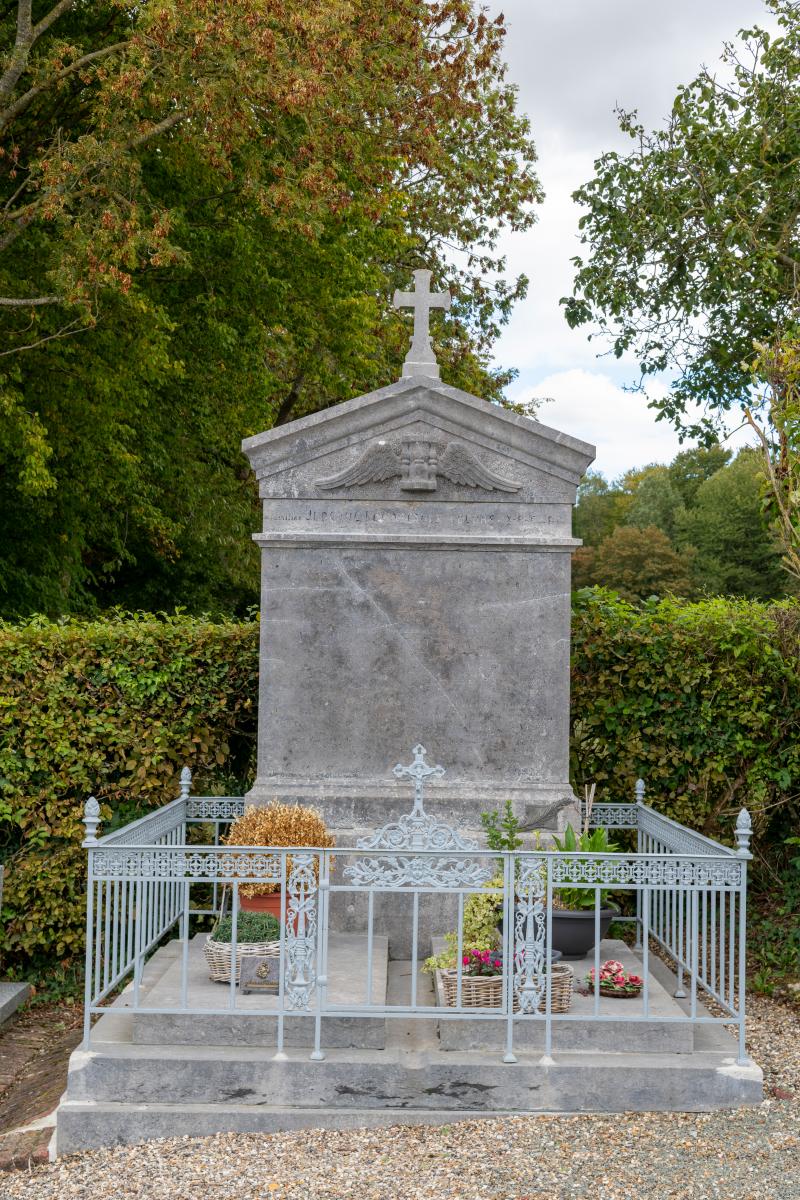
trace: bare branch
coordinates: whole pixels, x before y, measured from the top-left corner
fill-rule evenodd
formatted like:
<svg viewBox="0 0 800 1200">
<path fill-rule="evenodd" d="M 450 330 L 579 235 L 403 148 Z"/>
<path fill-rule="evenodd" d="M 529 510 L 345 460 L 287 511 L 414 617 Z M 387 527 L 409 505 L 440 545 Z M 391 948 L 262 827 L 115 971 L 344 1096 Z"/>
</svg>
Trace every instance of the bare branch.
<svg viewBox="0 0 800 1200">
<path fill-rule="evenodd" d="M 186 118 L 188 114 L 185 110 L 175 110 L 174 112 L 148 130 L 125 143 L 123 148 L 127 150 L 137 148 L 172 128 Z"/>
<path fill-rule="evenodd" d="M 60 0 L 54 7 L 36 26 L 32 26 L 32 0 L 18 0 L 17 28 L 15 43 L 8 65 L 0 80 L 0 104 L 5 104 L 10 97 L 20 78 L 27 68 L 31 49 L 44 32 L 67 11 L 73 7 L 75 0 Z"/>
<path fill-rule="evenodd" d="M 50 26 L 56 22 L 63 14 L 71 9 L 75 5 L 75 0 L 60 0 L 49 13 L 37 23 L 32 32 L 31 45 L 35 43 Z"/>
<path fill-rule="evenodd" d="M 64 298 L 54 295 L 41 297 L 23 298 L 0 297 L 0 307 L 13 308 L 41 307 L 47 305 L 57 304 L 62 302 Z"/>
<path fill-rule="evenodd" d="M 78 320 L 74 320 L 54 333 L 39 339 L 32 343 L 4 351 L 0 351 L 0 357 L 16 354 L 28 350 L 34 349 L 43 344 L 53 340 L 78 334 L 86 331 L 88 327 Z"/>
<path fill-rule="evenodd" d="M 84 55 L 57 73 L 45 82 L 30 89 L 0 114 L 0 132 L 6 128 L 10 122 L 22 113 L 36 97 L 57 84 L 72 74 L 88 65 L 125 49 L 127 43 L 120 42 Z"/>
</svg>

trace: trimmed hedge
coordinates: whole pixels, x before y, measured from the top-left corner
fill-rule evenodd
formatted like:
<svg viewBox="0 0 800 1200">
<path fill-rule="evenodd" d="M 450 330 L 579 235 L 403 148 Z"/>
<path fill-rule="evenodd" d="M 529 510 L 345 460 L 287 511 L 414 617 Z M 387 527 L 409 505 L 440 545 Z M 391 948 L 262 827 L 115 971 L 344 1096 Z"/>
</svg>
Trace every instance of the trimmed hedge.
<svg viewBox="0 0 800 1200">
<path fill-rule="evenodd" d="M 778 838 L 800 790 L 800 606 L 795 600 L 770 605 L 744 600 L 717 598 L 690 604 L 669 598 L 634 607 L 605 589 L 586 589 L 575 596 L 572 642 L 572 740 L 573 776 L 578 784 L 596 780 L 598 797 L 632 799 L 636 777 L 645 778 L 648 804 L 681 822 L 732 844 L 734 819 L 743 804 L 751 810 L 757 836 Z"/>
<path fill-rule="evenodd" d="M 33 977 L 71 969 L 80 959 L 84 923 L 84 853 L 80 850 L 82 805 L 91 792 L 101 801 L 105 831 L 175 797 L 179 768 L 188 763 L 195 775 L 195 789 L 218 793 L 242 788 L 252 772 L 257 710 L 257 623 L 213 622 L 199 617 L 136 615 L 88 622 L 35 620 L 19 625 L 0 624 L 0 851 L 7 868 L 0 938 L 3 970 Z M 646 778 L 650 804 L 683 822 L 731 841 L 733 820 L 742 803 L 751 807 L 761 841 L 784 836 L 800 787 L 800 605 L 716 599 L 694 604 L 668 600 L 632 607 L 609 592 L 589 589 L 576 595 L 573 625 L 573 769 L 576 786 L 595 780 L 599 798 L 630 799 L 637 776 Z"/>
<path fill-rule="evenodd" d="M 257 727 L 257 623 L 216 622 L 185 616 L 134 615 L 87 622 L 52 622 L 39 618 L 17 625 L 0 623 L 0 853 L 7 867 L 0 931 L 3 970 L 35 975 L 69 970 L 73 959 L 82 952 L 85 918 L 85 854 L 81 849 L 83 803 L 92 792 L 100 800 L 105 832 L 176 796 L 180 768 L 187 764 L 195 775 L 195 790 L 224 791 L 231 778 L 247 774 Z"/>
</svg>

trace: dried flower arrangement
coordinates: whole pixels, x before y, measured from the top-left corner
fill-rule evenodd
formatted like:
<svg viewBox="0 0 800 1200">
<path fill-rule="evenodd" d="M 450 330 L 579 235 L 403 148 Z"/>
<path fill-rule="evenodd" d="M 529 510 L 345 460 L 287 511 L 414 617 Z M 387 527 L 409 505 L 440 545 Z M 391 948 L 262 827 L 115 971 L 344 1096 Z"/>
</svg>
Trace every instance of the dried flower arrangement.
<svg viewBox="0 0 800 1200">
<path fill-rule="evenodd" d="M 321 815 L 316 809 L 295 804 L 282 803 L 276 800 L 262 807 L 251 806 L 245 809 L 244 813 L 233 821 L 227 834 L 223 839 L 224 843 L 231 846 L 295 847 L 306 846 L 320 848 L 329 848 L 335 846 L 335 838 L 329 833 Z M 269 895 L 280 891 L 280 883 L 243 884 L 239 894 L 249 898 Z M 291 857 L 287 857 L 287 878 L 291 868 Z"/>
</svg>

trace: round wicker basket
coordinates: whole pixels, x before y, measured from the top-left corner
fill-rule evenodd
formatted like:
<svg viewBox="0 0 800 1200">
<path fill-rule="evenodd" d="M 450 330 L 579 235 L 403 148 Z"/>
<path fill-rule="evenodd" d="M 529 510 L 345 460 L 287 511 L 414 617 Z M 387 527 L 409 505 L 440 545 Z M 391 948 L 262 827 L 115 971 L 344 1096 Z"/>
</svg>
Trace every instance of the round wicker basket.
<svg viewBox="0 0 800 1200">
<path fill-rule="evenodd" d="M 462 974 L 461 1006 L 479 1008 L 498 1007 L 502 1006 L 503 976 L 472 976 Z M 571 1005 L 574 978 L 572 968 L 566 964 L 552 963 L 551 1012 L 556 1013 L 567 1012 Z M 457 999 L 457 969 L 439 970 L 446 1007 L 455 1007 Z M 514 996 L 514 1012 L 519 1011 L 519 1001 Z M 538 1010 L 545 1011 L 546 1001 L 543 997 Z"/>
<path fill-rule="evenodd" d="M 626 990 L 621 990 L 607 987 L 601 984 L 599 990 L 601 995 L 620 999 L 627 998 L 638 998 L 641 994 L 643 988 L 639 987 L 634 991 Z M 590 982 L 589 987 L 593 994 L 593 983 Z"/>
<path fill-rule="evenodd" d="M 227 942 L 217 942 L 209 935 L 204 944 L 204 953 L 209 967 L 210 977 L 214 982 L 230 983 L 231 973 L 231 944 Z M 256 956 L 265 957 L 278 957 L 280 953 L 280 940 L 275 941 L 251 943 L 245 942 L 237 943 L 235 978 L 238 985 L 240 979 L 240 966 L 243 958 Z"/>
</svg>

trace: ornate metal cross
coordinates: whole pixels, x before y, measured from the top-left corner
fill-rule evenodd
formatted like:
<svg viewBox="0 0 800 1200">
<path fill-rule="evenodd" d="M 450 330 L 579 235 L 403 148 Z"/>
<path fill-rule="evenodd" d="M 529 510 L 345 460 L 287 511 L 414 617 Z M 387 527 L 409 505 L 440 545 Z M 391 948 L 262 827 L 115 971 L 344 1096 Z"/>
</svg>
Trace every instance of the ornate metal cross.
<svg viewBox="0 0 800 1200">
<path fill-rule="evenodd" d="M 429 778 L 440 777 L 445 774 L 445 769 L 439 765 L 431 767 L 427 764 L 424 757 L 426 753 L 425 747 L 419 744 L 413 748 L 414 760 L 408 767 L 398 763 L 393 770 L 393 774 L 399 779 L 408 778 L 414 781 L 414 805 L 413 814 L 424 814 L 423 797 L 424 782 Z"/>
<path fill-rule="evenodd" d="M 411 292 L 396 290 L 393 299 L 394 308 L 411 307 L 414 311 L 414 330 L 411 345 L 404 363 L 403 372 L 404 377 L 416 376 L 439 377 L 439 368 L 434 355 L 429 336 L 429 325 L 430 309 L 435 308 L 449 310 L 451 302 L 450 292 L 432 293 L 430 289 L 431 271 L 426 270 L 413 271 L 415 290 Z"/>
</svg>

